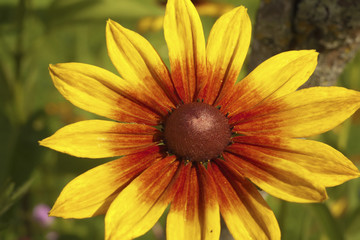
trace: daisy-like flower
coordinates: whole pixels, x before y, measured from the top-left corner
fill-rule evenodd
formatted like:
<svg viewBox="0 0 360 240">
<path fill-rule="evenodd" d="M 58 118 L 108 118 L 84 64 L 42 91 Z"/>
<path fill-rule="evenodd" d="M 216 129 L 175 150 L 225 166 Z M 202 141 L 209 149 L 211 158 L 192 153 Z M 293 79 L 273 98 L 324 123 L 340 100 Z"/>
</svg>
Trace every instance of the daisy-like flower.
<svg viewBox="0 0 360 240">
<path fill-rule="evenodd" d="M 171 72 L 167 68 L 151 45 L 143 37 L 111 20 L 107 21 L 106 34 L 109 56 L 122 78 L 101 68 L 81 63 L 65 63 L 50 66 L 50 73 L 55 85 L 62 95 L 78 107 L 113 120 L 94 120 L 82 121 L 66 126 L 42 141 L 41 145 L 75 156 L 89 158 L 123 157 L 106 163 L 88 171 L 74 179 L 64 188 L 49 215 L 67 218 L 86 218 L 105 213 L 105 239 L 130 239 L 143 235 L 154 225 L 170 204 L 166 229 L 167 239 L 220 239 L 220 213 L 235 239 L 280 239 L 280 232 L 275 216 L 257 190 L 256 185 L 275 197 L 293 202 L 320 202 L 327 198 L 326 187 L 334 186 L 359 176 L 359 171 L 344 155 L 327 145 L 303 138 L 330 130 L 354 113 L 360 106 L 360 93 L 338 87 L 317 87 L 296 91 L 309 77 L 316 67 L 318 54 L 313 50 L 284 52 L 271 58 L 260 65 L 241 81 L 235 84 L 249 47 L 251 31 L 251 24 L 245 8 L 238 7 L 219 18 L 211 30 L 206 47 L 201 22 L 195 8 L 189 0 L 168 0 L 164 21 L 164 34 L 168 46 Z"/>
</svg>

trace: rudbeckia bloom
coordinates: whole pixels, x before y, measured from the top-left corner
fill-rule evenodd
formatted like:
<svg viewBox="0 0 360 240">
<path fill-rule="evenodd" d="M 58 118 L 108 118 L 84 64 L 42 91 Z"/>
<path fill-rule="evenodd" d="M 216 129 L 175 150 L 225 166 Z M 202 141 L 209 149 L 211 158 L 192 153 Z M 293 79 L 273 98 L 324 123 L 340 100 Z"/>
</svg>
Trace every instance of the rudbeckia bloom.
<svg viewBox="0 0 360 240">
<path fill-rule="evenodd" d="M 324 201 L 327 197 L 325 187 L 335 186 L 359 176 L 359 171 L 344 155 L 327 145 L 303 138 L 330 130 L 354 113 L 360 106 L 360 96 L 358 92 L 338 87 L 317 87 L 296 91 L 311 75 L 317 65 L 317 52 L 310 50 L 285 52 L 271 58 L 260 65 L 236 85 L 236 80 L 245 58 L 250 41 L 251 24 L 245 8 L 238 7 L 219 18 L 211 30 L 206 47 L 200 18 L 190 0 L 168 0 L 164 21 L 164 34 L 168 46 L 171 72 L 167 68 L 151 45 L 142 37 L 111 20 L 107 21 L 106 36 L 109 56 L 122 78 L 101 68 L 81 63 L 65 63 L 50 66 L 50 73 L 55 85 L 62 95 L 76 106 L 112 120 L 94 120 L 82 121 L 66 126 L 42 141 L 41 145 L 79 157 L 91 158 L 122 157 L 94 168 L 75 178 L 64 188 L 49 215 L 67 218 L 86 218 L 105 213 L 105 239 L 130 239 L 143 235 L 154 225 L 170 204 L 166 229 L 168 239 L 220 239 L 220 213 L 235 239 L 280 239 L 280 232 L 275 216 L 259 193 L 255 185 L 274 196 L 288 201 L 305 203 Z"/>
</svg>

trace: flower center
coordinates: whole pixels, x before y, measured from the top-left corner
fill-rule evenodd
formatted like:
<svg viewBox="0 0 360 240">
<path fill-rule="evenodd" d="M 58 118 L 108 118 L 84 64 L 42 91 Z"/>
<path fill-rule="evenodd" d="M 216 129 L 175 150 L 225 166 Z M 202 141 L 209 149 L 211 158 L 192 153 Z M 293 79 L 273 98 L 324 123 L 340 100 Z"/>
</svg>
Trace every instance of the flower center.
<svg viewBox="0 0 360 240">
<path fill-rule="evenodd" d="M 220 156 L 224 149 L 230 142 L 231 133 L 227 118 L 216 108 L 204 103 L 196 102 L 182 105 L 169 115 L 165 122 L 164 135 L 166 145 L 171 152 L 183 159 L 200 162 L 209 160 Z"/>
</svg>

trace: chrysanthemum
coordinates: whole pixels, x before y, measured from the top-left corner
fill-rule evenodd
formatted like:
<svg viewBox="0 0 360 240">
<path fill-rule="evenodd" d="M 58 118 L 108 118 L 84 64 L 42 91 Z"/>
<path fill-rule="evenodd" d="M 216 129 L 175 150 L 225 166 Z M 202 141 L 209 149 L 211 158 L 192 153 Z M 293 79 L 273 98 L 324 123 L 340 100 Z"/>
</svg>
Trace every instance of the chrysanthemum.
<svg viewBox="0 0 360 240">
<path fill-rule="evenodd" d="M 190 0 L 168 0 L 164 21 L 164 32 L 169 51 L 170 72 L 150 44 L 142 37 L 111 20 L 107 21 L 106 36 L 109 56 L 122 78 L 101 68 L 81 63 L 65 63 L 50 66 L 50 73 L 55 85 L 62 95 L 78 107 L 116 121 L 98 120 L 82 121 L 66 126 L 47 139 L 41 141 L 41 145 L 75 156 L 90 158 L 122 157 L 99 166 L 77 177 L 64 188 L 51 211 L 50 215 L 66 218 L 86 218 L 105 213 L 105 239 L 131 239 L 144 234 L 155 224 L 166 208 L 170 205 L 167 221 L 167 239 L 218 239 L 220 234 L 220 213 L 235 239 L 280 239 L 280 232 L 275 216 L 261 196 L 254 184 L 274 196 L 292 202 L 318 202 L 327 199 L 325 187 L 334 186 L 359 176 L 357 168 L 341 153 L 325 144 L 303 138 L 330 130 L 354 113 L 360 106 L 360 93 L 338 87 L 317 87 L 295 91 L 309 78 L 316 66 L 318 54 L 314 51 L 288 51 L 275 56 L 260 65 L 239 83 L 235 83 L 250 44 L 251 24 L 245 8 L 240 6 L 219 18 L 211 30 L 206 47 L 200 18 Z"/>
</svg>

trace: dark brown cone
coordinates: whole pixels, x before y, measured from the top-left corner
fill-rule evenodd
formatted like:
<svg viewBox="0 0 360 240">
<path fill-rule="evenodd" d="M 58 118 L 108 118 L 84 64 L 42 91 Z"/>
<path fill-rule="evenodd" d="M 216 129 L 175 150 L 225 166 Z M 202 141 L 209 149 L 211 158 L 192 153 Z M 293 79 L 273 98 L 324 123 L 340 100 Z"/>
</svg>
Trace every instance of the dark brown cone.
<svg viewBox="0 0 360 240">
<path fill-rule="evenodd" d="M 208 104 L 196 102 L 182 105 L 166 118 L 164 133 L 165 137 L 165 142 L 169 150 L 182 159 L 193 161 L 206 161 L 218 157 L 223 151 L 230 141 L 231 133 L 227 118 L 216 108 Z"/>
</svg>

